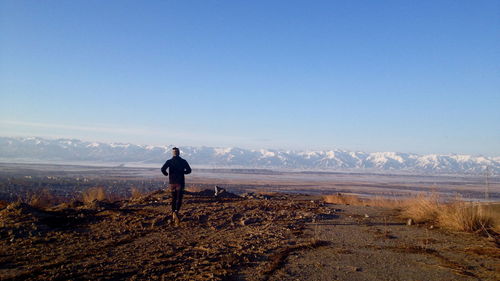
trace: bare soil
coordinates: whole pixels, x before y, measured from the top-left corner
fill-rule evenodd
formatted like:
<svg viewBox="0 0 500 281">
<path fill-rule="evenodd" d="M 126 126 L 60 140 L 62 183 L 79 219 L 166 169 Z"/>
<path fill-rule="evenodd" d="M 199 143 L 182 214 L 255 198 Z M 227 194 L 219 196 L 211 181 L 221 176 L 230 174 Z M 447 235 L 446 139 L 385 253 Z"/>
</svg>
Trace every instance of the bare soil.
<svg viewBox="0 0 500 281">
<path fill-rule="evenodd" d="M 160 191 L 142 197 L 111 203 L 96 201 L 84 206 L 77 201 L 44 211 L 19 202 L 0 209 L 0 280 L 238 280 L 500 280 L 500 250 L 495 241 L 475 234 L 454 233 L 424 225 L 407 226 L 404 219 L 397 216 L 397 211 L 379 208 L 324 204 L 318 197 L 278 194 L 267 196 L 214 198 L 210 193 L 194 193 L 186 195 L 181 215 L 182 221 L 178 228 L 170 222 L 169 193 Z"/>
</svg>

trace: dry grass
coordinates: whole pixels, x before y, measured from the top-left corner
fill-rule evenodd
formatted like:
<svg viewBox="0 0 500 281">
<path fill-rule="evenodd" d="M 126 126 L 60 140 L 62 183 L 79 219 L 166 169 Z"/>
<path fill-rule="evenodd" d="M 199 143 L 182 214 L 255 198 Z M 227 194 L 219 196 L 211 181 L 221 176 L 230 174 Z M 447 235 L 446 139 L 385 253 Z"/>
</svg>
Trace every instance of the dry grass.
<svg viewBox="0 0 500 281">
<path fill-rule="evenodd" d="M 425 195 L 421 194 L 413 197 L 400 200 L 377 197 L 369 199 L 361 199 L 355 195 L 349 195 L 337 194 L 324 196 L 324 201 L 328 203 L 364 206 L 374 206 L 397 209 L 401 210 L 401 215 L 406 218 L 411 218 L 418 223 L 432 223 L 438 226 L 452 230 L 465 231 L 465 232 L 494 231 L 500 234 L 500 211 L 494 206 L 486 205 L 478 203 L 464 201 L 463 199 L 458 198 L 451 202 L 445 202 L 436 194 Z"/>
<path fill-rule="evenodd" d="M 422 195 L 424 194 L 420 194 L 415 197 L 405 199 L 401 202 L 402 210 L 402 215 L 405 217 L 412 218 L 415 222 L 419 223 L 432 222 L 437 220 L 439 213 L 444 205 L 439 201 L 439 196 L 432 194 L 428 196 Z"/>
<path fill-rule="evenodd" d="M 435 194 L 427 196 L 419 195 L 419 196 L 405 200 L 403 204 L 403 210 L 402 214 L 404 217 L 411 218 L 417 222 L 431 222 L 441 227 L 453 230 L 471 232 L 495 230 L 495 224 L 500 214 L 490 211 L 483 204 L 472 202 L 468 202 L 458 198 L 451 202 L 444 202 Z"/>
<path fill-rule="evenodd" d="M 486 210 L 482 205 L 472 203 L 472 202 L 457 201 L 447 204 L 440 204 L 443 206 L 438 213 L 437 219 L 438 225 L 450 229 L 471 232 L 492 229 L 494 228 L 494 215 Z"/>
<path fill-rule="evenodd" d="M 402 209 L 403 205 L 404 205 L 405 201 L 400 199 L 394 198 L 387 198 L 379 196 L 376 196 L 366 201 L 368 202 L 364 203 L 368 206 L 380 207 L 396 209 Z"/>
<path fill-rule="evenodd" d="M 350 205 L 365 205 L 366 203 L 361 200 L 358 195 L 349 195 L 343 194 L 337 193 L 339 194 L 331 195 L 327 195 L 323 196 L 324 201 L 327 203 L 337 204 Z"/>
<path fill-rule="evenodd" d="M 88 204 L 94 201 L 95 200 L 99 201 L 103 201 L 107 199 L 107 195 L 103 187 L 92 187 L 94 188 L 90 188 L 84 191 L 82 195 L 83 202 L 86 204 Z"/>
<path fill-rule="evenodd" d="M 62 201 L 57 198 L 47 189 L 43 189 L 39 191 L 28 196 L 27 203 L 32 206 L 38 208 L 47 208 L 56 205 L 60 201 Z"/>
<path fill-rule="evenodd" d="M 131 190 L 131 199 L 135 199 L 139 198 L 143 196 L 142 192 L 137 188 L 136 187 L 132 187 Z"/>
</svg>

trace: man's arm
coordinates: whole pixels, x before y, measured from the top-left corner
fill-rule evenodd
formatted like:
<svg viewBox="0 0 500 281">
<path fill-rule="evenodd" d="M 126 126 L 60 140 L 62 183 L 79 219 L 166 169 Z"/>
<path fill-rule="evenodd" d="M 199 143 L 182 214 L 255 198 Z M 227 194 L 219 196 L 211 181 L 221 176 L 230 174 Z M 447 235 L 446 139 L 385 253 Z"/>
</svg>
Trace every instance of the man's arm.
<svg viewBox="0 0 500 281">
<path fill-rule="evenodd" d="M 169 163 L 168 159 L 163 166 L 162 165 L 161 172 L 166 176 L 168 176 L 167 169 L 168 168 L 170 163 Z"/>
<path fill-rule="evenodd" d="M 190 174 L 192 170 L 187 161 L 185 161 L 185 167 L 184 174 Z"/>
</svg>

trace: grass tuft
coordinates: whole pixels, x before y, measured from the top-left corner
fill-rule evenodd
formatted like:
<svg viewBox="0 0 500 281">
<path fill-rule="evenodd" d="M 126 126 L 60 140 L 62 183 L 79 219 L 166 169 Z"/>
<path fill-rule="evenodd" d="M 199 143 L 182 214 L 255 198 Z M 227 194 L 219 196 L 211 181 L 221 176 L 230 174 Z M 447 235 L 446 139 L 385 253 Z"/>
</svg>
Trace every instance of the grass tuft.
<svg viewBox="0 0 500 281">
<path fill-rule="evenodd" d="M 489 212 L 482 206 L 476 203 L 471 202 L 457 201 L 444 205 L 443 208 L 438 213 L 437 221 L 439 225 L 446 228 L 468 232 L 473 232 L 494 229 L 494 218 L 493 214 Z"/>
<path fill-rule="evenodd" d="M 142 192 L 137 188 L 136 187 L 132 187 L 131 190 L 131 199 L 137 199 L 143 196 Z"/>
<path fill-rule="evenodd" d="M 405 217 L 412 218 L 415 222 L 420 223 L 432 222 L 436 221 L 443 205 L 439 200 L 439 196 L 435 194 L 432 194 L 428 196 L 422 195 L 424 194 L 420 194 L 415 197 L 408 198 L 402 201 L 402 215 Z"/>
<path fill-rule="evenodd" d="M 82 195 L 83 203 L 88 204 L 96 200 L 99 201 L 103 201 L 107 199 L 107 195 L 103 187 L 93 187 L 84 191 Z"/>
<path fill-rule="evenodd" d="M 37 192 L 30 195 L 27 201 L 28 204 L 34 207 L 39 208 L 41 209 L 50 207 L 57 204 L 61 200 L 57 198 L 47 189 L 41 189 L 41 190 Z"/>
</svg>

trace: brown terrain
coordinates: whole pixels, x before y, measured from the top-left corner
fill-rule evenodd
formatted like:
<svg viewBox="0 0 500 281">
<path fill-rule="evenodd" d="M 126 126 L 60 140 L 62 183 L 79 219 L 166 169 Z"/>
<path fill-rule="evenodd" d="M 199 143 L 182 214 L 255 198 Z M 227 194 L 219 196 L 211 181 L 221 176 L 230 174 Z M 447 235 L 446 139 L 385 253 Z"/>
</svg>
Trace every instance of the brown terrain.
<svg viewBox="0 0 500 281">
<path fill-rule="evenodd" d="M 86 204 L 75 201 L 42 210 L 19 202 L 0 207 L 0 280 L 328 280 L 500 280 L 500 250 L 497 237 L 493 234 L 488 237 L 475 233 L 452 232 L 429 224 L 406 225 L 406 221 L 397 210 L 379 207 L 327 204 L 319 196 L 295 195 L 281 193 L 265 194 L 249 194 L 240 197 L 227 192 L 216 198 L 211 190 L 187 193 L 181 214 L 182 221 L 179 227 L 173 226 L 169 218 L 169 193 L 161 191 L 113 202 L 88 200 Z"/>
</svg>

